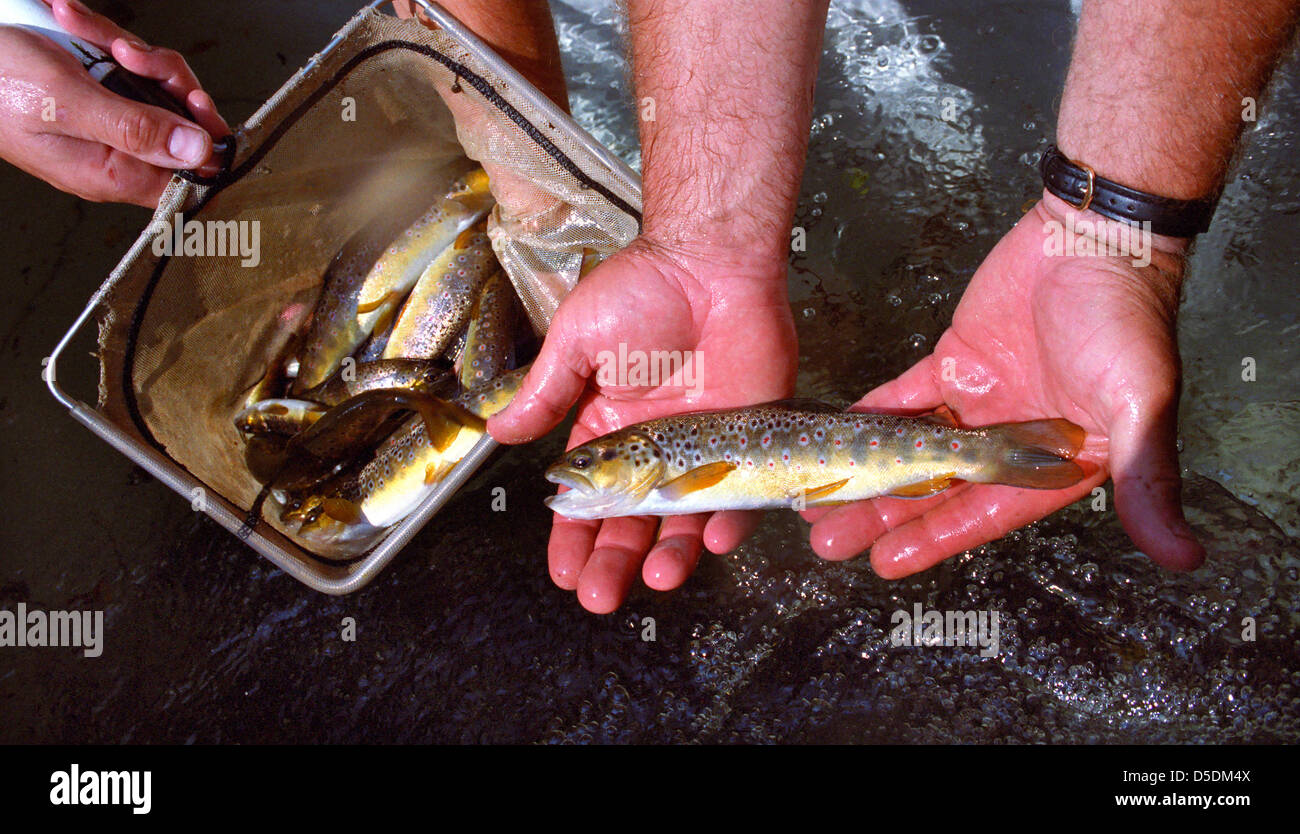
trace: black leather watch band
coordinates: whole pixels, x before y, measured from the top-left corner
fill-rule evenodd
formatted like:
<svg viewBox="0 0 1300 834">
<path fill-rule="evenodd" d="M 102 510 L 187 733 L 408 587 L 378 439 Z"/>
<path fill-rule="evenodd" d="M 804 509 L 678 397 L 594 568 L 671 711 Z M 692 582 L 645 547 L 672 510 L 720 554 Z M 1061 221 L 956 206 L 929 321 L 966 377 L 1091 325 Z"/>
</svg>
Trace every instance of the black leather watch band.
<svg viewBox="0 0 1300 834">
<path fill-rule="evenodd" d="M 1192 237 L 1207 230 L 1217 203 L 1217 197 L 1197 200 L 1178 200 L 1145 193 L 1096 176 L 1087 168 L 1073 163 L 1053 144 L 1043 154 L 1039 166 L 1045 188 L 1051 193 L 1082 210 L 1090 209 L 1108 218 L 1132 222 L 1150 222 L 1152 233 L 1174 237 Z"/>
</svg>

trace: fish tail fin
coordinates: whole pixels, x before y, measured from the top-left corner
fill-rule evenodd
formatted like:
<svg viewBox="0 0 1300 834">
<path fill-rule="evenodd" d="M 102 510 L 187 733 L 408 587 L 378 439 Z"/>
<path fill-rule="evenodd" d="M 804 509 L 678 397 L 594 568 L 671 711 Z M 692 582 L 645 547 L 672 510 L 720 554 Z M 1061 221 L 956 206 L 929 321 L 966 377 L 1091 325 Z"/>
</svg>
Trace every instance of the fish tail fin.
<svg viewBox="0 0 1300 834">
<path fill-rule="evenodd" d="M 1080 462 L 1072 460 L 1082 447 L 1086 433 L 1082 428 L 1067 420 L 1057 418 L 991 426 L 987 429 L 991 437 L 1002 439 L 1001 454 L 990 467 L 985 482 L 1033 489 L 1061 489 L 1079 482 L 1089 473 Z"/>
</svg>

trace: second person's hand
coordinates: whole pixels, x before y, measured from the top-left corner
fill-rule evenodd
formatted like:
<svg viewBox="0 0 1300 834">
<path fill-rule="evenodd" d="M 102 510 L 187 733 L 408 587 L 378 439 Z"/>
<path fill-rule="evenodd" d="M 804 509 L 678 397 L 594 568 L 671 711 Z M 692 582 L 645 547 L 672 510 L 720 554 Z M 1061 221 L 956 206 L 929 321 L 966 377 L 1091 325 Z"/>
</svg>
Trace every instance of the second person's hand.
<svg viewBox="0 0 1300 834">
<path fill-rule="evenodd" d="M 197 121 L 191 122 L 166 110 L 126 99 L 97 84 L 75 58 L 45 37 L 20 28 L 0 27 L 0 157 L 60 189 L 89 200 L 133 203 L 153 209 L 175 169 L 201 168 L 212 156 L 213 140 L 229 133 L 229 128 L 181 56 L 172 50 L 151 46 L 74 0 L 54 0 L 52 7 L 56 20 L 67 32 L 108 52 L 128 71 L 158 82 L 166 94 L 186 105 Z"/>
</svg>

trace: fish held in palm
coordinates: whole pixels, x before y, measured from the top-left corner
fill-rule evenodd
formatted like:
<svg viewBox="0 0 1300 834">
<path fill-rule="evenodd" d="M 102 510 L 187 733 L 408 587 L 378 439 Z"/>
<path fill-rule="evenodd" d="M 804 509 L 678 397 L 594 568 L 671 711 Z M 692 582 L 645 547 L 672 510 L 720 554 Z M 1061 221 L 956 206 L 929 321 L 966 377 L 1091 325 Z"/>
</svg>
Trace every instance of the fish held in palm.
<svg viewBox="0 0 1300 834">
<path fill-rule="evenodd" d="M 574 447 L 547 470 L 546 479 L 569 489 L 546 500 L 549 507 L 568 518 L 591 519 L 631 515 L 671 515 L 733 509 L 757 509 L 834 504 L 888 495 L 917 498 L 940 493 L 957 480 L 1040 489 L 1062 489 L 1086 477 L 1084 466 L 1072 459 L 1083 445 L 1085 430 L 1062 418 L 960 429 L 946 412 L 921 418 L 843 411 L 822 403 L 803 400 L 661 418 L 633 425 Z"/>
</svg>

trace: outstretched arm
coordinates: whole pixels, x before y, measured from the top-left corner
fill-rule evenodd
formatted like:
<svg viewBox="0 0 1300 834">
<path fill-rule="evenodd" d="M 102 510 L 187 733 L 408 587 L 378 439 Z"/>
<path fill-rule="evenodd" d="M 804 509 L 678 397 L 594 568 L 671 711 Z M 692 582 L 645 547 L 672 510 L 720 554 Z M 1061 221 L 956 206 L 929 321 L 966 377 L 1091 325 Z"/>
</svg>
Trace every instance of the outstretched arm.
<svg viewBox="0 0 1300 834">
<path fill-rule="evenodd" d="M 441 5 L 564 110 L 568 110 L 567 93 L 559 49 L 548 0 L 442 0 Z M 416 7 L 408 0 L 394 0 L 394 9 L 400 17 L 411 17 Z"/>
<path fill-rule="evenodd" d="M 1175 434 L 1180 371 L 1174 326 L 1188 240 L 1153 237 L 1150 265 L 1138 266 L 1131 257 L 1048 254 L 1052 224 L 1095 223 L 1097 240 L 1105 240 L 1111 222 L 1046 193 L 1041 201 L 1001 240 L 975 274 L 935 352 L 897 379 L 869 393 L 860 406 L 926 409 L 946 401 L 969 425 L 1063 415 L 1088 429 L 1085 457 L 1102 464 L 1099 474 L 1068 490 L 1041 492 L 967 484 L 925 501 L 882 499 L 811 514 L 813 548 L 826 558 L 845 559 L 870 546 L 873 568 L 886 577 L 904 576 L 995 538 L 1079 499 L 1111 474 L 1120 519 L 1138 547 L 1166 568 L 1192 569 L 1205 558 L 1182 514 Z M 1227 0 L 1093 0 L 1084 4 L 1058 125 L 1058 145 L 1069 158 L 1092 167 L 1098 176 L 1165 197 L 1190 200 L 1217 193 L 1242 126 L 1243 97 L 1257 97 L 1295 27 L 1297 0 L 1262 0 L 1248 5 Z"/>
<path fill-rule="evenodd" d="M 570 446 L 630 423 L 678 412 L 743 405 L 787 396 L 793 388 L 796 358 L 794 329 L 786 294 L 786 267 L 790 229 L 802 172 L 827 0 L 631 0 L 629 7 L 634 87 L 640 114 L 644 177 L 644 234 L 591 273 L 560 306 L 534 368 L 511 407 L 490 422 L 492 435 L 507 443 L 524 442 L 550 431 L 578 401 L 578 415 Z M 594 612 L 610 612 L 620 604 L 638 571 L 653 589 L 675 589 L 692 573 L 704 544 L 717 553 L 733 548 L 752 530 L 757 518 L 749 514 L 720 513 L 659 519 L 643 517 L 590 522 L 556 518 L 549 551 L 551 577 L 563 588 L 576 590 L 582 604 Z M 629 351 L 683 351 L 700 358 L 701 390 L 673 384 L 637 387 L 592 380 L 601 351 L 618 353 L 620 342 Z"/>
</svg>

